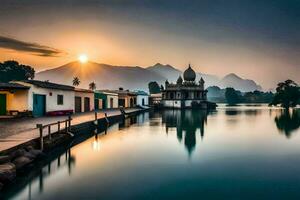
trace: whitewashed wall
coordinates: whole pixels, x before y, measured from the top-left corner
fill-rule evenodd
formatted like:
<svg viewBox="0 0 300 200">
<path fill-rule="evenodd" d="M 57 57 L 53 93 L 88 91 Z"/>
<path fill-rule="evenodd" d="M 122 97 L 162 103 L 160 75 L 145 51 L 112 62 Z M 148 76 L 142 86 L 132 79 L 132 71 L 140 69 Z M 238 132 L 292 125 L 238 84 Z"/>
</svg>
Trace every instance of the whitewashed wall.
<svg viewBox="0 0 300 200">
<path fill-rule="evenodd" d="M 33 94 L 38 94 L 47 96 L 46 97 L 46 112 L 49 112 L 63 110 L 74 110 L 74 101 L 75 93 L 74 91 L 62 90 L 43 88 L 41 88 L 31 84 L 17 81 L 15 82 L 23 85 L 31 87 L 30 88 L 28 92 L 27 100 L 28 104 L 28 109 L 29 111 L 33 111 Z M 57 95 L 63 95 L 63 105 L 58 105 L 57 102 Z"/>
<path fill-rule="evenodd" d="M 118 108 L 118 95 L 107 95 L 107 108 Z M 113 105 L 111 105 L 110 99 L 113 98 Z"/>
<path fill-rule="evenodd" d="M 95 109 L 95 105 L 93 104 L 95 104 L 94 100 L 95 102 L 94 97 L 94 93 L 90 93 L 86 92 L 75 91 L 75 96 L 77 97 L 81 97 L 81 112 L 84 112 L 84 98 L 87 97 L 90 99 L 90 110 L 94 110 Z M 73 110 L 75 107 L 75 105 L 74 105 Z M 76 99 L 72 100 L 75 101 L 75 100 Z M 75 102 L 73 103 L 75 104 Z"/>
<path fill-rule="evenodd" d="M 37 87 L 33 85 L 32 86 L 29 90 L 28 97 L 28 102 L 29 108 L 28 110 L 32 111 L 33 109 L 33 94 L 47 95 L 46 96 L 46 112 L 49 112 L 63 110 L 74 110 L 74 104 L 75 92 L 73 91 L 60 90 L 44 88 Z M 57 95 L 63 95 L 63 105 L 58 105 L 57 102 Z M 49 94 L 52 93 L 52 95 Z"/>
<path fill-rule="evenodd" d="M 181 108 L 181 101 L 179 100 L 163 100 L 162 102 L 164 106 L 164 107 L 171 108 Z M 197 101 L 199 103 L 203 102 L 200 100 L 185 100 L 184 103 L 185 107 L 192 107 L 192 103 L 193 101 Z M 206 102 L 205 104 L 204 102 L 201 106 L 202 108 L 206 108 L 207 106 Z"/>
<path fill-rule="evenodd" d="M 149 96 L 147 95 L 137 95 L 137 105 L 143 106 L 141 105 L 143 105 L 142 102 L 144 98 L 144 105 L 149 105 Z"/>
<path fill-rule="evenodd" d="M 164 107 L 171 108 L 180 108 L 181 107 L 181 103 L 178 99 L 177 101 L 175 100 L 163 100 L 163 103 Z"/>
</svg>

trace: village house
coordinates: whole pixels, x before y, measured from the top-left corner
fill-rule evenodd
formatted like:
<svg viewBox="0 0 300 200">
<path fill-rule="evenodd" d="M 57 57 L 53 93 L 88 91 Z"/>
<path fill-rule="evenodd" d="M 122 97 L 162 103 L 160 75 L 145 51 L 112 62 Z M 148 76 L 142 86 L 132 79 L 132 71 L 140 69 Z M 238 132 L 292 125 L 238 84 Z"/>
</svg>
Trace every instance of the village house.
<svg viewBox="0 0 300 200">
<path fill-rule="evenodd" d="M 11 88 L 6 89 L 6 109 L 12 111 L 27 112 L 35 117 L 38 117 L 46 115 L 62 115 L 66 114 L 73 113 L 74 107 L 74 87 L 65 85 L 57 84 L 45 81 L 31 80 L 27 80 L 23 81 L 16 81 L 9 83 Z M 4 86 L 1 92 L 3 93 Z"/>
<path fill-rule="evenodd" d="M 137 91 L 135 92 L 137 96 L 136 98 L 137 100 L 137 105 L 140 106 L 148 106 L 149 104 L 149 97 L 148 93 L 147 93 L 143 91 Z"/>
<path fill-rule="evenodd" d="M 15 83 L 0 83 L 0 116 L 5 115 L 14 115 L 22 113 L 27 113 L 28 111 L 28 92 L 30 88 L 30 87 Z"/>
<path fill-rule="evenodd" d="M 114 91 L 106 90 L 98 90 L 96 91 L 95 92 L 95 109 L 105 109 L 118 108 L 118 93 L 112 92 Z"/>
<path fill-rule="evenodd" d="M 94 102 L 94 92 L 91 90 L 76 88 L 75 87 L 75 92 L 74 107 L 74 111 L 75 113 L 86 112 L 90 111 L 95 109 Z"/>
<path fill-rule="evenodd" d="M 118 88 L 120 89 L 115 91 L 118 95 L 118 103 L 119 107 L 127 108 L 134 107 L 137 105 L 137 96 L 135 92 L 132 92 L 128 90 L 123 90 L 123 88 Z"/>
</svg>

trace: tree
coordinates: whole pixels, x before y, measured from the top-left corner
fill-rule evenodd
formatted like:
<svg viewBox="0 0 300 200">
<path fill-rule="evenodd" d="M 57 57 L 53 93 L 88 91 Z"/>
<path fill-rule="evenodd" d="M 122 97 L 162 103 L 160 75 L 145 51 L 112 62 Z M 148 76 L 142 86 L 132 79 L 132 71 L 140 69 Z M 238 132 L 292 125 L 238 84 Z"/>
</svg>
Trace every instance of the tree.
<svg viewBox="0 0 300 200">
<path fill-rule="evenodd" d="M 300 89 L 298 85 L 294 81 L 290 80 L 286 80 L 286 81 L 278 83 L 277 85 L 276 92 L 274 96 L 273 100 L 270 105 L 275 105 L 275 106 L 279 104 L 286 109 L 287 109 L 290 107 L 295 107 L 298 103 L 299 105 L 300 97 Z"/>
<path fill-rule="evenodd" d="M 228 104 L 232 105 L 236 104 L 240 102 L 241 98 L 238 92 L 233 88 L 226 88 L 225 93 L 225 97 Z"/>
<path fill-rule="evenodd" d="M 151 82 L 149 82 L 148 86 L 150 94 L 156 94 L 161 92 L 161 90 L 159 84 L 155 81 Z"/>
<path fill-rule="evenodd" d="M 15 80 L 16 81 L 20 80 L 24 80 L 33 79 L 35 75 L 35 71 L 33 67 L 25 65 L 20 64 L 16 61 L 5 61 L 2 63 L 0 63 L 0 82 L 7 82 Z"/>
<path fill-rule="evenodd" d="M 96 89 L 96 85 L 95 82 L 91 82 L 89 85 L 89 89 L 91 90 L 95 90 Z"/>
<path fill-rule="evenodd" d="M 248 103 L 268 103 L 272 102 L 273 97 L 273 93 L 271 92 L 267 92 L 257 91 L 258 90 L 251 92 L 246 92 L 243 97 L 243 102 Z"/>
<path fill-rule="evenodd" d="M 79 86 L 80 82 L 79 78 L 78 77 L 74 77 L 72 83 L 73 81 L 73 86 Z"/>
</svg>

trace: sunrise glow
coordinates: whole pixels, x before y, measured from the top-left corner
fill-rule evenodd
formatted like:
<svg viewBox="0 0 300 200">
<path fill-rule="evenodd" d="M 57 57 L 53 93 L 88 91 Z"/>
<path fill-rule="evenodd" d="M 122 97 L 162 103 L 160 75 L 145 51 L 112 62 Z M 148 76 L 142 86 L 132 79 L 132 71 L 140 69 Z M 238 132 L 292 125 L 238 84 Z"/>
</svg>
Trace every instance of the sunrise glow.
<svg viewBox="0 0 300 200">
<path fill-rule="evenodd" d="M 80 54 L 82 55 L 79 55 L 78 59 L 81 63 L 85 63 L 88 62 L 88 56 L 85 54 Z"/>
</svg>

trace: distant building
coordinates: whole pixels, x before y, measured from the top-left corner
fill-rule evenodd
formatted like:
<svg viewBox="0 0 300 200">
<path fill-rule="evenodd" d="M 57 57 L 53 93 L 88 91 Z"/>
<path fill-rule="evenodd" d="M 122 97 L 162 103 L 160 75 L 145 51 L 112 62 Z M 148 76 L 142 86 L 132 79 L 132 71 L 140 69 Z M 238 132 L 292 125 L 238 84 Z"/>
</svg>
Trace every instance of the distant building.
<svg viewBox="0 0 300 200">
<path fill-rule="evenodd" d="M 137 97 L 136 93 L 132 92 L 128 90 L 123 90 L 121 87 L 120 89 L 115 91 L 117 94 L 118 92 L 118 103 L 119 107 L 129 108 L 131 107 L 135 107 L 137 104 Z"/>
<path fill-rule="evenodd" d="M 143 91 L 137 91 L 135 92 L 137 96 L 136 98 L 137 100 L 137 105 L 140 106 L 149 106 L 149 94 Z"/>
<path fill-rule="evenodd" d="M 105 109 L 118 108 L 118 93 L 108 90 L 98 90 L 96 91 L 95 92 L 95 109 Z"/>
<path fill-rule="evenodd" d="M 204 81 L 201 77 L 198 83 L 196 81 L 196 74 L 189 64 L 188 69 L 186 69 L 183 74 L 183 80 L 180 75 L 176 83 L 170 83 L 166 80 L 164 89 L 162 92 L 162 106 L 166 108 L 189 108 L 193 107 L 208 108 L 209 103 L 207 101 L 207 90 L 204 89 Z"/>
<path fill-rule="evenodd" d="M 159 106 L 161 104 L 162 98 L 162 93 L 157 93 L 155 94 L 150 94 L 149 99 L 149 105 L 152 106 Z"/>
<path fill-rule="evenodd" d="M 45 81 L 31 80 L 27 80 L 23 81 L 15 81 L 10 83 L 24 86 L 29 89 L 21 91 L 21 89 L 15 89 L 19 91 L 14 95 L 12 99 L 8 99 L 8 104 L 14 105 L 18 98 L 18 102 L 19 106 L 18 110 L 27 110 L 28 112 L 32 112 L 33 117 L 38 117 L 46 115 L 61 115 L 66 114 L 73 113 L 74 109 L 74 98 L 75 96 L 74 87 L 70 86 L 53 83 Z M 16 97 L 17 99 L 12 100 Z"/>
<path fill-rule="evenodd" d="M 91 90 L 76 88 L 75 89 L 75 94 L 74 105 L 74 109 L 75 113 L 86 112 L 96 109 L 94 107 L 94 92 Z"/>
</svg>

